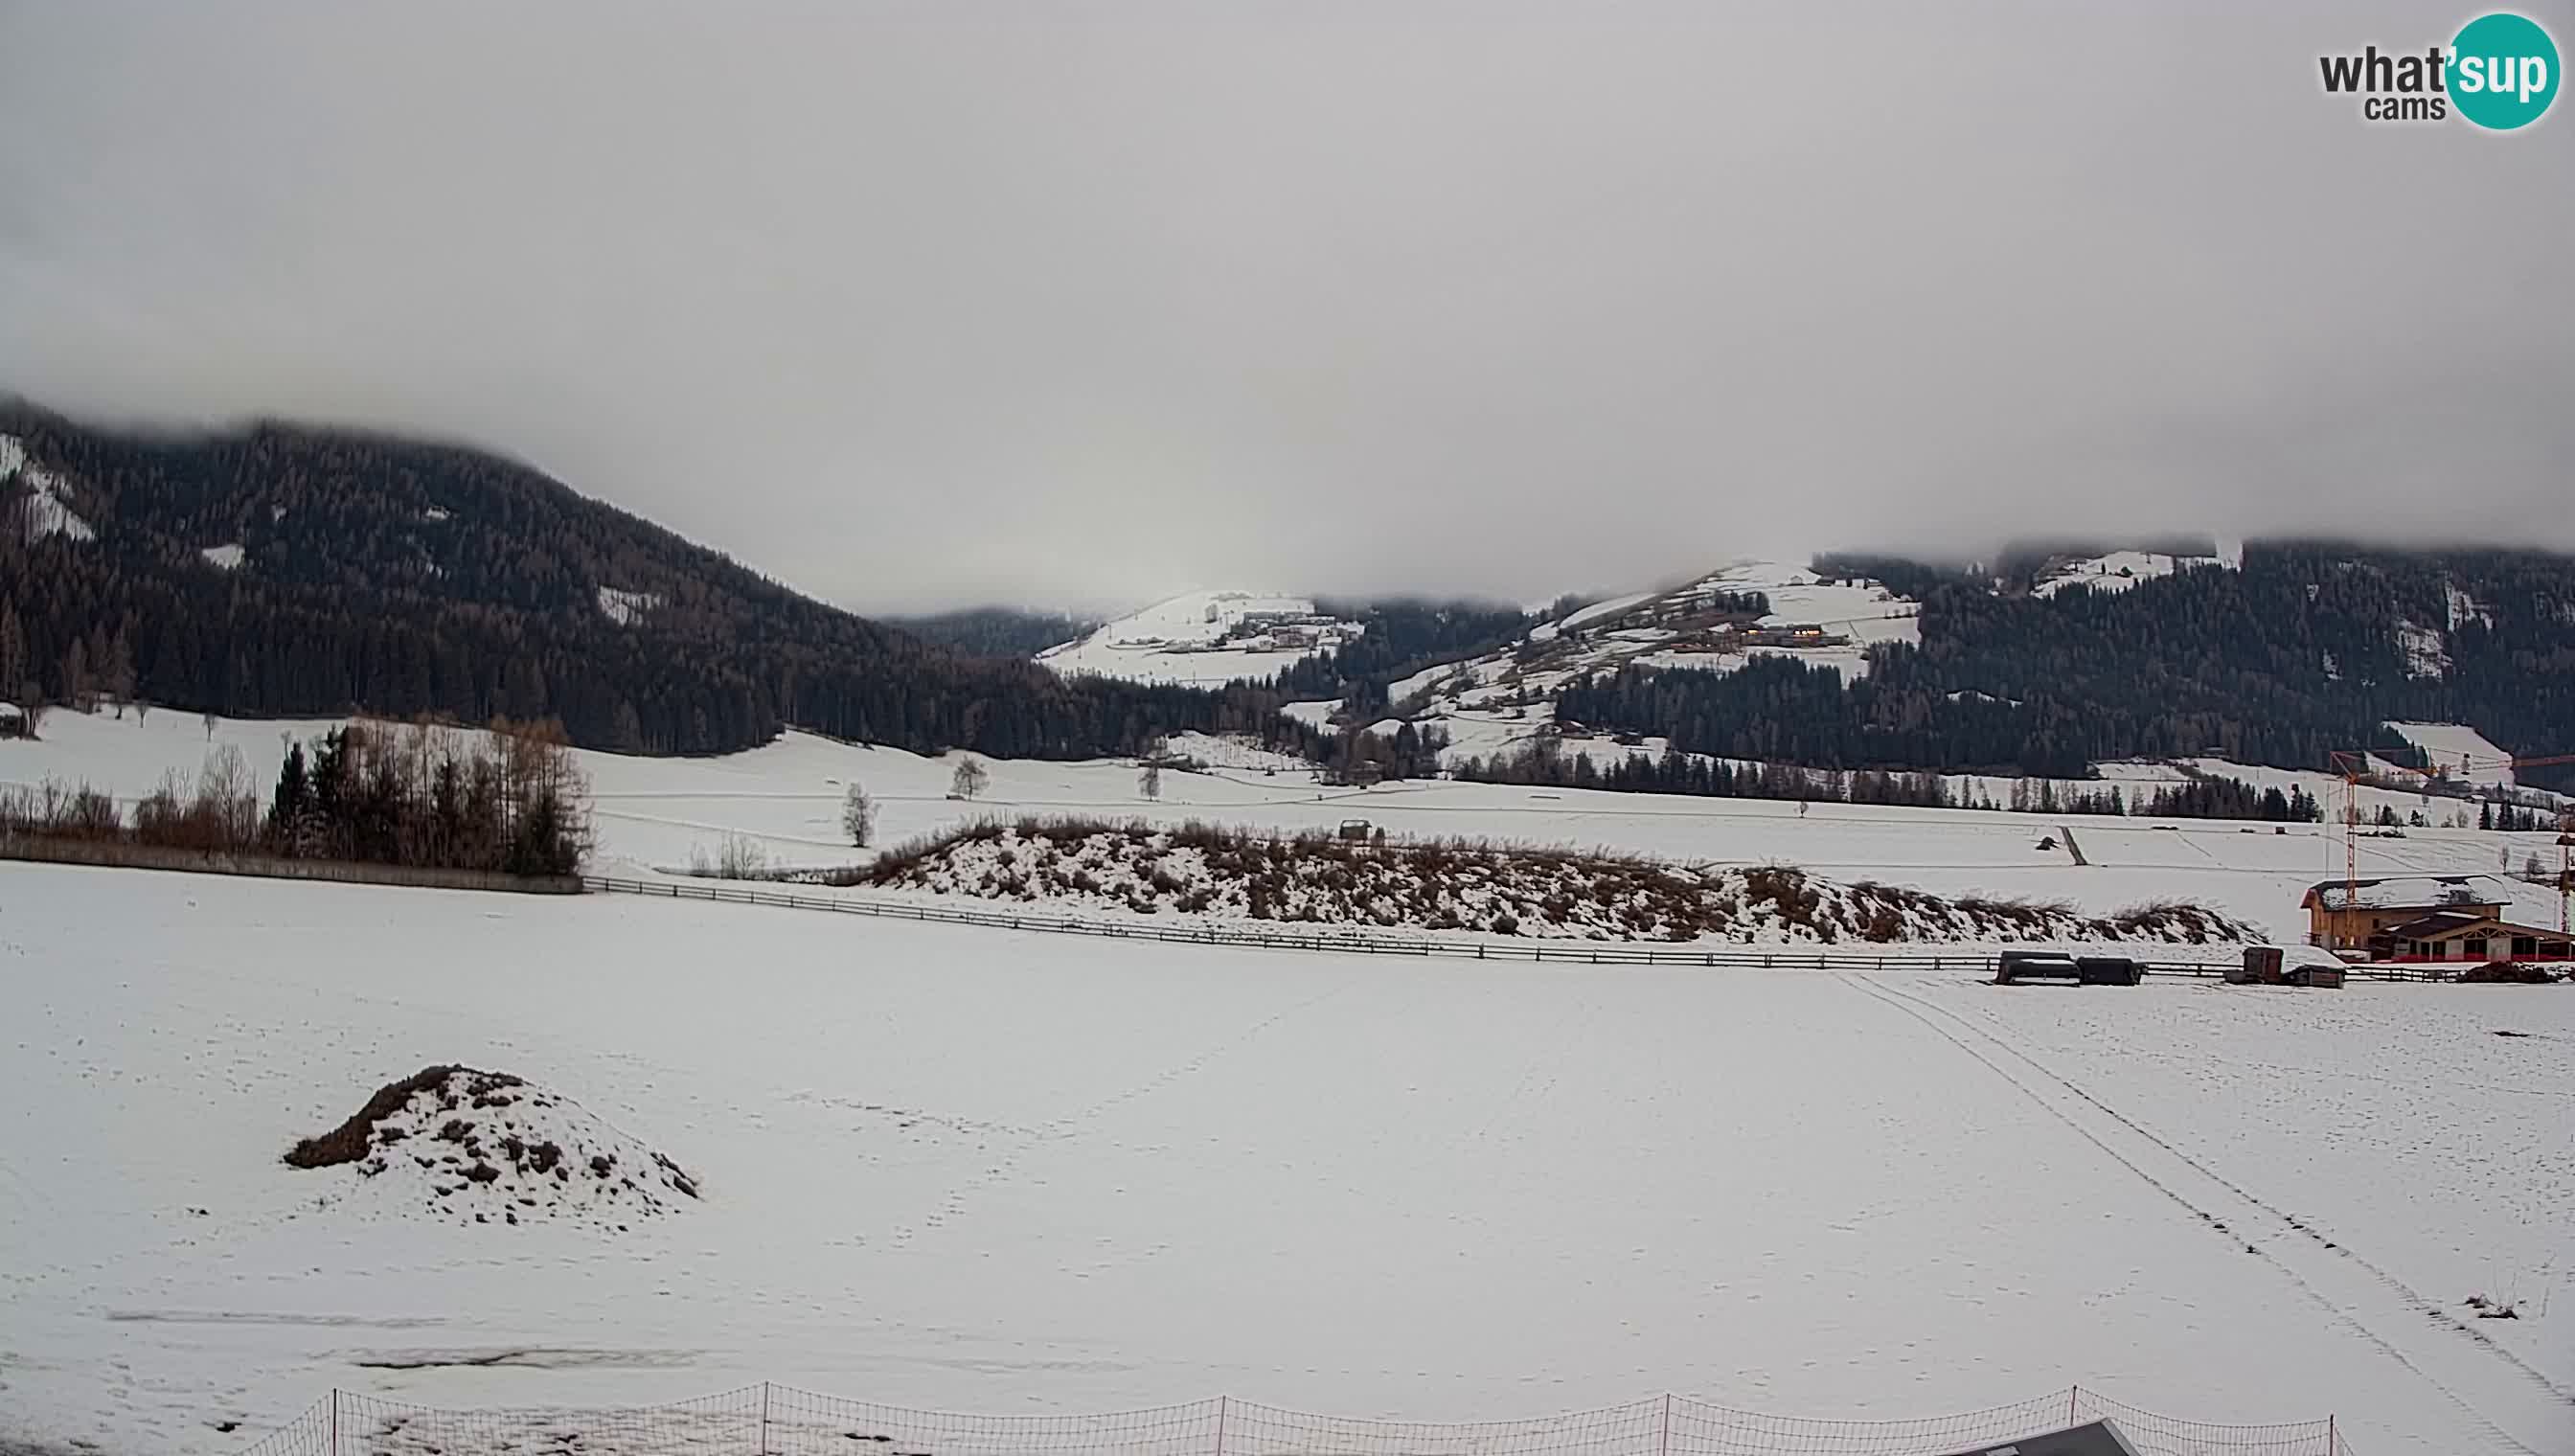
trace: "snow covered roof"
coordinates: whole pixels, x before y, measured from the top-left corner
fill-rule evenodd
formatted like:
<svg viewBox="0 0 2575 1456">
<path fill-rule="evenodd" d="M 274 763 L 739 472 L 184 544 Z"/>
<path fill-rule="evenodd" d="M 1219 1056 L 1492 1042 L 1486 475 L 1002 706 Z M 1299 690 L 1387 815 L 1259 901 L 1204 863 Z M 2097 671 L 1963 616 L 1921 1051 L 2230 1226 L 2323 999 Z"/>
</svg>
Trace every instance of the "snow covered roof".
<svg viewBox="0 0 2575 1456">
<path fill-rule="evenodd" d="M 2489 874 L 2403 876 L 2354 880 L 2347 901 L 2344 880 L 2321 881 L 2310 887 L 2301 904 L 2332 910 L 2431 908 L 2453 905 L 2499 905 L 2511 902 L 2510 890 Z"/>
</svg>

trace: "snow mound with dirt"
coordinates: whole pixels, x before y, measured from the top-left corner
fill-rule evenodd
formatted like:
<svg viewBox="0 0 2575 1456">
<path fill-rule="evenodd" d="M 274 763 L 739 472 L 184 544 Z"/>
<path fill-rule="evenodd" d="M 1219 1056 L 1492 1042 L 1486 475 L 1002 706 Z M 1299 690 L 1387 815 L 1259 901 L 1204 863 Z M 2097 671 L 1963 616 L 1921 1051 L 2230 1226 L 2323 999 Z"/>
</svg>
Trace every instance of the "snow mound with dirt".
<svg viewBox="0 0 2575 1456">
<path fill-rule="evenodd" d="M 1198 823 L 1172 826 L 1079 819 L 1025 819 L 1014 823 L 983 822 L 887 852 L 871 869 L 873 885 L 1074 909 L 1181 915 L 1216 920 L 1492 933 L 1539 938 L 1764 944 L 1935 942 L 2227 943 L 2262 939 L 2260 928 L 2195 903 L 2172 901 L 2092 917 L 2063 904 L 1969 896 L 1945 898 L 1902 886 L 1830 880 L 1791 866 L 1689 866 L 1641 857 L 1464 840 L 1370 841 L 1313 832 L 1291 835 Z"/>
<path fill-rule="evenodd" d="M 696 1181 L 672 1159 L 615 1128 L 568 1098 L 513 1075 L 458 1066 L 434 1066 L 381 1088 L 358 1113 L 328 1133 L 300 1141 L 283 1159 L 292 1168 L 330 1171 L 343 1180 L 321 1199 L 325 1205 L 359 1199 L 408 1212 L 412 1205 L 443 1221 L 468 1224 L 568 1223 L 621 1233 L 639 1221 L 677 1211 L 699 1198 Z"/>
</svg>

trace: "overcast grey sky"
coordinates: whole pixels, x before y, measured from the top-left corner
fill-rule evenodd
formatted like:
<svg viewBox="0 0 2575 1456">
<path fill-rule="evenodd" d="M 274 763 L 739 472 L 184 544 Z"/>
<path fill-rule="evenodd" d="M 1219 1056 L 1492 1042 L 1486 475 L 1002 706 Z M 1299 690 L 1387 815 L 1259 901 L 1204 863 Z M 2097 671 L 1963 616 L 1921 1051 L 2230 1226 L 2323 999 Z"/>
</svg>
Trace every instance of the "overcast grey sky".
<svg viewBox="0 0 2575 1456">
<path fill-rule="evenodd" d="M 820 595 L 869 611 L 1000 601 L 1099 606 L 1193 586 L 1473 591 L 1516 597 L 1643 580 L 1746 553 L 1850 544 L 1956 546 L 2047 530 L 2357 531 L 2575 546 L 2575 99 L 2523 134 L 2362 122 L 2356 101 L 2320 94 L 2317 54 L 2438 44 L 2477 8 L 2345 4 L 301 4 L 0 3 L 0 387 L 79 414 L 194 419 L 274 414 L 462 436 L 510 453 Z M 2569 3 L 2525 5 L 2575 55 Z"/>
</svg>

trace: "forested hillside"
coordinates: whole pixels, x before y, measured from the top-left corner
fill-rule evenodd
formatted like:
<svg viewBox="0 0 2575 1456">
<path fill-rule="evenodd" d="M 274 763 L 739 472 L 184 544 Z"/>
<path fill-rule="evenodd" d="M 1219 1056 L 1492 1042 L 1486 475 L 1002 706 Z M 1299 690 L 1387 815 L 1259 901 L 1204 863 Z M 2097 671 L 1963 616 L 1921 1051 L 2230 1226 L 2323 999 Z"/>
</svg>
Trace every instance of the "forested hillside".
<svg viewBox="0 0 2575 1456">
<path fill-rule="evenodd" d="M 922 749 L 962 746 L 1006 756 L 1068 757 L 1137 750 L 1165 731 L 1235 728 L 1290 735 L 1270 695 L 1066 681 L 1025 662 L 969 656 L 816 602 L 652 524 L 584 496 L 530 468 L 469 449 L 269 423 L 213 435 L 144 435 L 89 428 L 25 406 L 0 404 L 0 696 L 65 701 L 100 692 L 234 715 L 445 714 L 467 721 L 559 719 L 577 744 L 643 752 L 718 752 L 756 745 L 791 723 L 843 736 Z"/>
<path fill-rule="evenodd" d="M 1400 599 L 1366 602 L 1317 600 L 1319 614 L 1364 624 L 1365 633 L 1345 645 L 1297 663 L 1280 674 L 1274 685 L 1288 699 L 1341 699 L 1343 715 L 1355 718 L 1388 708 L 1387 684 L 1429 667 L 1453 662 L 1505 646 L 1543 619 L 1512 607 L 1485 602 Z"/>
<path fill-rule="evenodd" d="M 2575 558 L 2511 551 L 2398 552 L 2316 542 L 2248 545 L 2240 569 L 2197 568 L 2107 593 L 2079 586 L 2047 598 L 1999 592 L 1937 567 L 1895 572 L 1921 591 L 1920 646 L 1880 645 L 1859 681 L 1783 659 L 1757 660 L 1729 675 L 1634 668 L 1565 689 L 1558 714 L 1595 727 L 1668 736 L 1679 749 L 1837 768 L 1939 769 L 2081 776 L 2098 759 L 2213 753 L 2248 763 L 2320 769 L 2332 749 L 2371 746 L 2405 756 L 2387 722 L 2466 723 L 2518 754 L 2575 751 Z M 2533 768 L 2523 780 L 2563 788 L 2575 774 Z"/>
<path fill-rule="evenodd" d="M 882 623 L 928 642 L 974 656 L 1031 658 L 1049 648 L 1080 639 L 1101 626 L 1099 621 L 1055 613 L 1022 609 L 985 607 L 929 615 L 882 618 Z"/>
</svg>

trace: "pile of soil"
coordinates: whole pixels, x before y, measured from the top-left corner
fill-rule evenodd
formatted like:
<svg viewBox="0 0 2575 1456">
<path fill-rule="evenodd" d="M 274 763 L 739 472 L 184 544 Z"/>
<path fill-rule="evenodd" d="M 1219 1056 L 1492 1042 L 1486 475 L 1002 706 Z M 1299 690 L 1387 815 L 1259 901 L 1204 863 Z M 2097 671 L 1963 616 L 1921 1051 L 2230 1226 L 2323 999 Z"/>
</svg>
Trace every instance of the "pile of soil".
<svg viewBox="0 0 2575 1456">
<path fill-rule="evenodd" d="M 700 1198 L 698 1182 L 674 1160 L 611 1126 L 569 1099 L 508 1073 L 435 1064 L 379 1089 L 354 1115 L 328 1132 L 301 1140 L 283 1155 L 287 1166 L 307 1170 L 349 1169 L 355 1176 L 337 1195 L 393 1199 L 453 1222 L 510 1226 L 540 1222 L 568 1222 L 624 1233 L 636 1222 L 675 1211 Z"/>
</svg>

